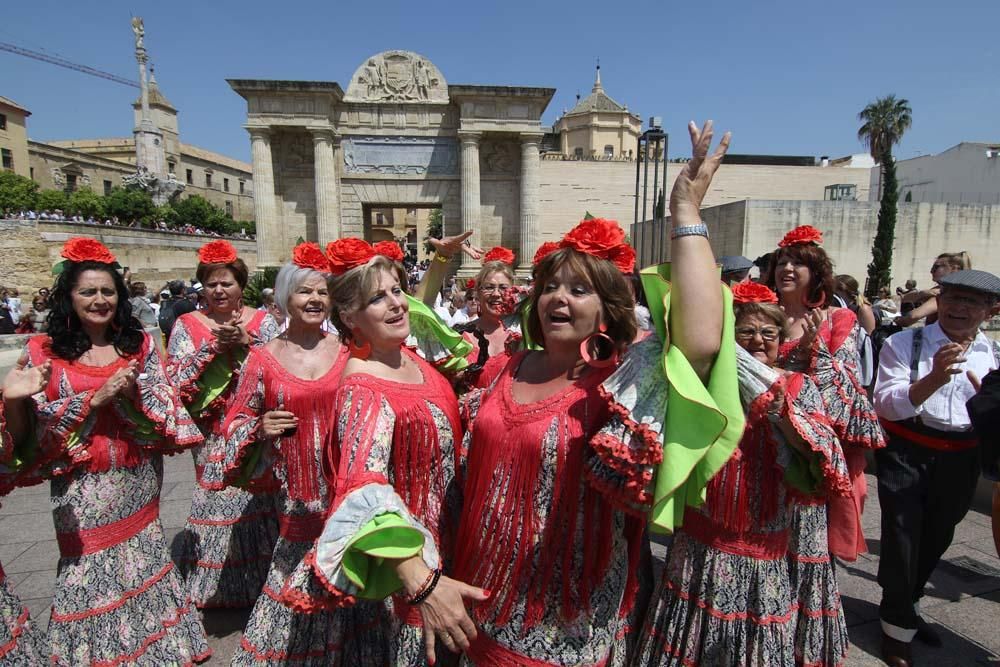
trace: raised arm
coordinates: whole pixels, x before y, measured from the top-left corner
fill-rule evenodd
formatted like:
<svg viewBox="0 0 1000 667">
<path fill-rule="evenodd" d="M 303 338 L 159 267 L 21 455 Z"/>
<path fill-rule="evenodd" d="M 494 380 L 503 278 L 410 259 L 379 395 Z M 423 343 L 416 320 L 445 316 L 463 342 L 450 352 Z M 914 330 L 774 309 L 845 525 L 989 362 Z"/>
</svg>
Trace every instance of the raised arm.
<svg viewBox="0 0 1000 667">
<path fill-rule="evenodd" d="M 704 197 L 730 143 L 730 133 L 725 133 L 714 153 L 708 155 L 714 131 L 712 121 L 707 121 L 700 131 L 693 122 L 688 123 L 692 146 L 692 157 L 675 181 L 670 198 L 670 207 L 672 223 L 671 260 L 672 297 L 670 331 L 672 344 L 679 348 L 701 378 L 706 380 L 720 345 L 723 316 L 720 282 L 713 252 L 706 233 L 684 233 L 696 230 L 701 223 L 700 210 Z"/>
<path fill-rule="evenodd" d="M 483 251 L 477 247 L 464 244 L 467 240 L 474 233 L 470 230 L 459 235 L 440 239 L 433 238 L 427 239 L 435 249 L 435 257 L 416 289 L 414 293 L 417 298 L 433 308 L 435 295 L 439 292 L 449 269 L 451 258 L 460 251 L 464 252 L 474 259 L 478 260 L 482 258 Z"/>
</svg>

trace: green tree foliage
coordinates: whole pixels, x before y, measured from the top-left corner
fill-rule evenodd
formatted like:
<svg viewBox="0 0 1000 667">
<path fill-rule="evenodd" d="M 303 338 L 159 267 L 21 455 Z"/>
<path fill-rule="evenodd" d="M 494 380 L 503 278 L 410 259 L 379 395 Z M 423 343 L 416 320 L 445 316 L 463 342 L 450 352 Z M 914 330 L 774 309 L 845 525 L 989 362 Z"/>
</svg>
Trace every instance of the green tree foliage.
<svg viewBox="0 0 1000 667">
<path fill-rule="evenodd" d="M 30 179 L 5 170 L 0 170 L 0 213 L 6 212 L 13 214 L 21 211 L 34 209 L 36 205 L 38 189 L 38 184 Z"/>
<path fill-rule="evenodd" d="M 103 217 L 104 213 L 104 198 L 98 195 L 88 188 L 83 188 L 73 192 L 69 197 L 67 212 L 68 215 L 78 215 L 84 218 L 90 218 L 99 219 Z"/>
<path fill-rule="evenodd" d="M 881 287 L 889 287 L 891 278 L 891 262 L 898 202 L 898 191 L 892 147 L 900 141 L 903 134 L 912 126 L 912 109 L 906 99 L 898 99 L 892 94 L 867 105 L 857 116 L 863 123 L 858 132 L 858 137 L 869 149 L 871 156 L 881 165 L 882 177 L 882 189 L 876 234 L 872 249 L 872 261 L 868 267 L 868 278 L 865 295 L 873 299 Z"/>
<path fill-rule="evenodd" d="M 243 301 L 247 304 L 256 307 L 261 306 L 261 294 L 264 288 L 273 288 L 275 284 L 276 278 L 280 267 L 266 267 L 251 276 L 246 287 L 243 292 Z"/>
<path fill-rule="evenodd" d="M 111 192 L 104 200 L 105 210 L 105 216 L 116 217 L 121 224 L 127 224 L 133 221 L 150 221 L 155 217 L 156 208 L 149 194 L 141 190 L 116 187 Z"/>
<path fill-rule="evenodd" d="M 437 208 L 432 210 L 428 217 L 428 221 L 427 236 L 424 240 L 424 248 L 426 253 L 429 254 L 434 251 L 434 247 L 429 242 L 429 238 L 441 239 L 444 233 L 443 228 L 443 217 L 441 208 Z"/>
<path fill-rule="evenodd" d="M 58 210 L 66 212 L 69 204 L 69 196 L 64 192 L 60 190 L 43 190 L 38 193 L 36 204 L 38 211 L 54 211 Z"/>
<path fill-rule="evenodd" d="M 221 233 L 228 233 L 232 226 L 232 221 L 223 210 L 215 206 L 205 198 L 198 195 L 194 195 L 170 204 L 176 213 L 176 224 L 180 226 L 190 225 L 206 231 L 215 231 Z"/>
</svg>

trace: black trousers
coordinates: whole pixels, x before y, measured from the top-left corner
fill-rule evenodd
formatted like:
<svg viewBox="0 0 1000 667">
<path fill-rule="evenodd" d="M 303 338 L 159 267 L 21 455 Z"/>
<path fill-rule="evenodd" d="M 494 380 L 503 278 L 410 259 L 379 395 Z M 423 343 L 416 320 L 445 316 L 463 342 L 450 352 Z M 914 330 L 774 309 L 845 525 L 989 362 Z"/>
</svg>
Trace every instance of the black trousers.
<svg viewBox="0 0 1000 667">
<path fill-rule="evenodd" d="M 876 451 L 879 502 L 881 507 L 881 550 L 877 581 L 883 589 L 879 615 L 883 621 L 905 629 L 916 629 L 917 619 L 914 604 L 922 597 L 925 585 L 940 559 L 953 540 L 955 528 L 968 512 L 973 499 L 980 471 L 978 446 L 959 451 L 942 451 L 914 444 L 890 433 L 887 448 Z"/>
</svg>

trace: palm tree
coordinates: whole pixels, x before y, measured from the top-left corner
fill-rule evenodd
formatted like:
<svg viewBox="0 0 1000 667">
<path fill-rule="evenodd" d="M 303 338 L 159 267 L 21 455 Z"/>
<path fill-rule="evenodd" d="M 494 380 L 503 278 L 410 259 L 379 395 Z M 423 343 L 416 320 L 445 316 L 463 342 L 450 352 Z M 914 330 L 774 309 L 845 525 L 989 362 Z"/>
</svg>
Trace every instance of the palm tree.
<svg viewBox="0 0 1000 667">
<path fill-rule="evenodd" d="M 882 188 L 876 235 L 872 247 L 872 260 L 868 267 L 868 278 L 866 286 L 866 295 L 873 298 L 881 287 L 889 287 L 895 224 L 896 220 L 898 193 L 895 166 L 891 148 L 899 142 L 912 123 L 912 110 L 907 99 L 898 99 L 892 94 L 868 104 L 857 116 L 863 123 L 858 132 L 858 139 L 867 146 L 873 159 L 881 166 L 881 180 Z"/>
</svg>

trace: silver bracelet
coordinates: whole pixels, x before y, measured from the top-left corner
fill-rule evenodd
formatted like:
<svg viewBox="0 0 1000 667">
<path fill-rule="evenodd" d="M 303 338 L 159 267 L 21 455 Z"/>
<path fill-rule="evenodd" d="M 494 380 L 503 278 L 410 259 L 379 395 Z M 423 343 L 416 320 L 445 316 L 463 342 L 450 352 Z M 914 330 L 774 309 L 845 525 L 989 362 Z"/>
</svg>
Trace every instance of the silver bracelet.
<svg viewBox="0 0 1000 667">
<path fill-rule="evenodd" d="M 695 235 L 704 237 L 708 240 L 709 236 L 709 231 L 707 225 L 703 223 L 700 224 L 676 227 L 671 232 L 671 240 L 682 237 Z"/>
</svg>

